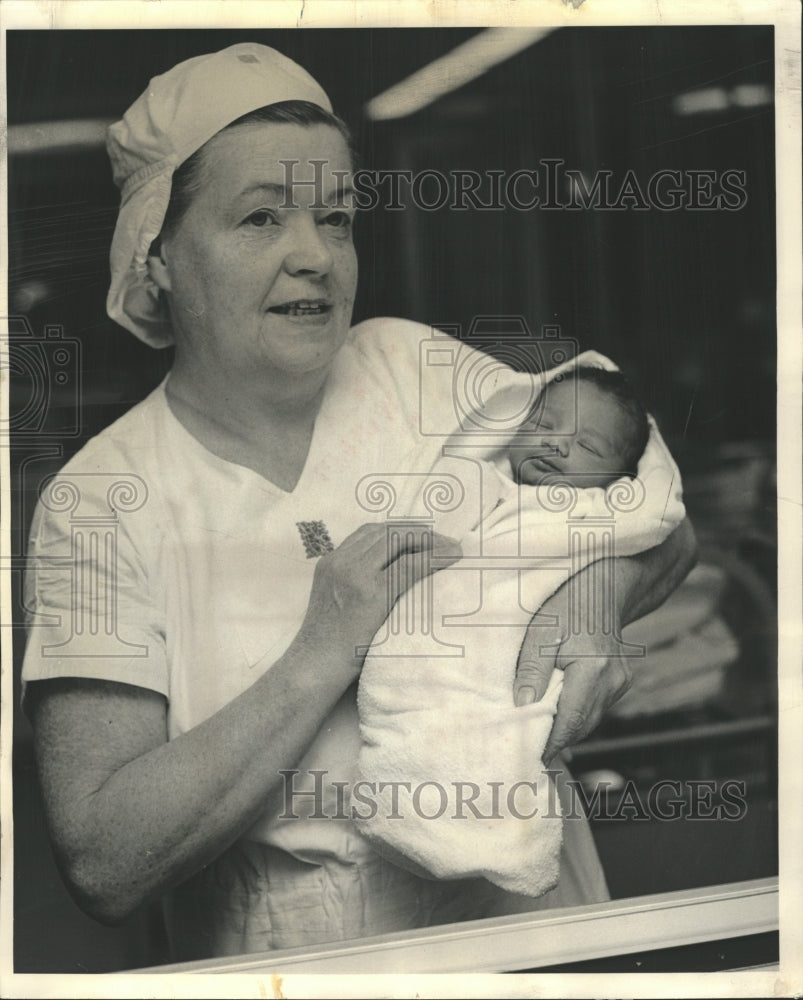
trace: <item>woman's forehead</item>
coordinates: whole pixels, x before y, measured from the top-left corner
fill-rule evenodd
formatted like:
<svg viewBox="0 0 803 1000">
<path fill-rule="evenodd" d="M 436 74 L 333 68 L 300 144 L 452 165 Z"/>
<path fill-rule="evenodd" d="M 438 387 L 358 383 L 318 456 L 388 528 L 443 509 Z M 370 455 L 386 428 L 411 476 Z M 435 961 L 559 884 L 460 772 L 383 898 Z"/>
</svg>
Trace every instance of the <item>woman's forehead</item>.
<svg viewBox="0 0 803 1000">
<path fill-rule="evenodd" d="M 205 187 L 217 197 L 237 198 L 262 188 L 267 192 L 288 193 L 288 203 L 304 206 L 319 200 L 321 195 L 328 202 L 348 184 L 351 173 L 351 155 L 345 140 L 337 129 L 325 124 L 306 126 L 289 123 L 250 123 L 231 127 L 220 132 L 203 147 L 199 175 L 201 192 Z"/>
</svg>

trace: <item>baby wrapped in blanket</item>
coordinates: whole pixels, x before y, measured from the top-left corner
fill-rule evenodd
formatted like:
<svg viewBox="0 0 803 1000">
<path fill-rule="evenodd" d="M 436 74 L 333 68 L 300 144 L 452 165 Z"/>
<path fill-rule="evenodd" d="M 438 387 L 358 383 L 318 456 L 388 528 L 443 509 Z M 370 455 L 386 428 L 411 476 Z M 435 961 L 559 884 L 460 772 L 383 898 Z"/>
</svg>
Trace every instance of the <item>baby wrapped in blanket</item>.
<svg viewBox="0 0 803 1000">
<path fill-rule="evenodd" d="M 513 680 L 526 627 L 542 603 L 572 574 L 601 557 L 630 555 L 661 543 L 684 518 L 678 469 L 621 374 L 594 366 L 563 370 L 550 380 L 496 462 L 461 455 L 458 435 L 436 455 L 421 453 L 416 471 L 430 471 L 429 484 L 454 482 L 459 494 L 472 500 L 434 520 L 434 529 L 460 539 L 464 557 L 452 566 L 422 580 L 403 594 L 366 656 L 358 693 L 361 739 L 359 778 L 370 785 L 371 809 L 356 811 L 358 828 L 385 855 L 402 866 L 440 879 L 482 877 L 511 892 L 538 897 L 558 883 L 562 817 L 555 786 L 541 761 L 562 686 L 562 672 L 555 669 L 544 697 L 536 705 L 513 706 Z M 597 621 L 604 623 L 605 609 L 596 609 Z"/>
</svg>

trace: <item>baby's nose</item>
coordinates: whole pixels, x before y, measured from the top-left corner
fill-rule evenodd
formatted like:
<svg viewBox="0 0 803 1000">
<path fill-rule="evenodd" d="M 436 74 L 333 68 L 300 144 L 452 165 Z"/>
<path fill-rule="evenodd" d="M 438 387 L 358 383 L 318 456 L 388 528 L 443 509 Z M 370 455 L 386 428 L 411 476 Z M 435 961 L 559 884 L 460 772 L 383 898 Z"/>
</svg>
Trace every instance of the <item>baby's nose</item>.
<svg viewBox="0 0 803 1000">
<path fill-rule="evenodd" d="M 564 435 L 554 434 L 550 434 L 544 437 L 543 443 L 564 458 L 568 455 L 569 443 L 568 438 Z"/>
</svg>

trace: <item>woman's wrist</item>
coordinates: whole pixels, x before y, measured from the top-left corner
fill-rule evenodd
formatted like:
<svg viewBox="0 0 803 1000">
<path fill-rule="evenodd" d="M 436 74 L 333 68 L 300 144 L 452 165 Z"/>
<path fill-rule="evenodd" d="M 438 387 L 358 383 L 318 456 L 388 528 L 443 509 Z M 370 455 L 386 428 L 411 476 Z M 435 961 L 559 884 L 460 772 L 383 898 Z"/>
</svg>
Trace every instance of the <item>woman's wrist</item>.
<svg viewBox="0 0 803 1000">
<path fill-rule="evenodd" d="M 621 624 L 625 626 L 642 617 L 661 605 L 683 581 L 697 561 L 697 544 L 694 530 L 689 519 L 685 518 L 672 534 L 659 545 L 636 555 L 614 560 L 617 565 L 614 570 L 616 605 Z"/>
<path fill-rule="evenodd" d="M 341 629 L 325 629 L 320 622 L 312 623 L 305 621 L 282 659 L 290 659 L 298 666 L 300 675 L 316 690 L 331 688 L 338 695 L 359 677 L 361 662 L 357 657 L 355 643 L 344 636 Z"/>
</svg>

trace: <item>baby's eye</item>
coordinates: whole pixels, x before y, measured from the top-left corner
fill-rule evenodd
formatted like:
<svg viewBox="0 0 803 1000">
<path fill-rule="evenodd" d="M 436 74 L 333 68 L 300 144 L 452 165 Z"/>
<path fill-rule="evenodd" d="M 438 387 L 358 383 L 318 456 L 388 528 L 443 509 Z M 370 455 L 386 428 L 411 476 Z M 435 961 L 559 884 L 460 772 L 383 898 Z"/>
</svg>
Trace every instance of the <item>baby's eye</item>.
<svg viewBox="0 0 803 1000">
<path fill-rule="evenodd" d="M 594 455 L 600 458 L 600 453 L 597 449 L 585 442 L 579 441 L 580 447 Z"/>
<path fill-rule="evenodd" d="M 245 219 L 245 223 L 260 228 L 262 228 L 270 224 L 276 223 L 276 218 L 274 214 L 268 210 L 264 209 L 259 209 L 252 213 Z"/>
</svg>

